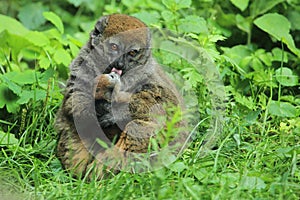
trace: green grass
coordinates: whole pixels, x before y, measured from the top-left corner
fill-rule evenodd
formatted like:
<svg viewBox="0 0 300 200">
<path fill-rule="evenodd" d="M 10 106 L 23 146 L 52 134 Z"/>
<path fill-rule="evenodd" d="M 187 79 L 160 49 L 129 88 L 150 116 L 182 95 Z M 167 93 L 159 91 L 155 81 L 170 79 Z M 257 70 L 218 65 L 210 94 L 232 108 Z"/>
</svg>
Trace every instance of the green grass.
<svg viewBox="0 0 300 200">
<path fill-rule="evenodd" d="M 277 39 L 282 36 L 294 37 L 290 42 L 299 43 L 298 6 L 294 1 L 269 1 L 262 5 L 260 0 L 244 1 L 193 1 L 187 0 L 177 1 L 181 6 L 165 0 L 160 4 L 153 0 L 115 1 L 110 5 L 103 1 L 69 1 L 48 3 L 48 1 L 30 2 L 32 1 L 1 1 L 0 11 L 13 18 L 1 17 L 0 30 L 6 30 L 0 33 L 0 108 L 0 200 L 39 199 L 85 200 L 96 199 L 219 199 L 257 199 L 261 200 L 278 199 L 286 200 L 300 199 L 300 142 L 299 59 L 298 49 L 286 44 L 287 40 Z M 93 24 L 99 14 L 119 12 L 137 16 L 147 23 L 162 30 L 164 28 L 186 36 L 188 40 L 173 37 L 158 50 L 177 48 L 177 42 L 187 45 L 187 41 L 192 40 L 212 57 L 225 85 L 228 97 L 226 122 L 222 133 L 214 148 L 203 157 L 197 157 L 201 138 L 196 138 L 193 142 L 173 164 L 152 172 L 134 174 L 122 172 L 109 179 L 88 182 L 80 179 L 74 179 L 70 173 L 65 172 L 55 154 L 57 140 L 58 136 L 53 127 L 56 111 L 62 99 L 57 82 L 67 79 L 67 72 L 70 56 L 74 57 L 89 33 L 89 24 Z M 204 120 L 211 112 L 207 96 L 213 91 L 206 89 L 211 70 L 203 70 L 204 65 L 201 53 L 198 71 L 188 63 L 163 51 L 157 51 L 158 61 L 165 66 L 170 66 L 184 78 L 176 80 L 188 89 L 195 90 L 189 103 L 196 106 L 204 121 L 199 130 L 205 130 L 208 123 Z M 45 24 L 31 24 L 37 27 L 32 34 L 21 34 L 25 27 L 12 19 L 29 22 L 32 17 L 32 23 L 45 20 L 41 13 L 45 10 L 54 11 L 58 14 Z M 285 21 L 284 16 L 291 24 L 286 23 L 282 28 L 270 27 L 270 23 L 276 23 L 278 19 Z M 55 29 L 60 20 L 65 26 L 65 33 Z M 265 16 L 269 21 L 257 24 L 256 18 L 266 20 Z M 44 41 L 46 46 L 40 46 L 38 40 Z M 195 47 L 192 42 L 187 48 Z M 33 15 L 34 11 L 38 11 L 39 15 Z M 214 78 L 210 76 L 210 81 L 215 82 Z M 75 12 L 74 6 L 80 8 Z M 58 23 L 52 24 L 53 19 Z"/>
<path fill-rule="evenodd" d="M 196 140 L 175 163 L 159 170 L 146 173 L 134 174 L 122 172 L 110 179 L 88 182 L 72 178 L 71 174 L 64 172 L 58 160 L 55 156 L 55 152 L 57 135 L 53 128 L 54 113 L 57 105 L 44 110 L 44 114 L 35 104 L 35 110 L 28 111 L 25 122 L 25 126 L 18 144 L 1 147 L 0 168 L 0 197 L 14 197 L 18 199 L 148 199 L 296 199 L 300 196 L 299 145 L 299 134 L 293 131 L 293 127 L 283 126 L 282 122 L 274 120 L 265 122 L 256 121 L 251 125 L 245 126 L 245 121 L 236 115 L 230 114 L 227 118 L 223 139 L 217 143 L 216 147 L 204 157 L 200 158 L 196 157 L 198 149 Z M 263 131 L 265 124 L 267 128 Z"/>
</svg>

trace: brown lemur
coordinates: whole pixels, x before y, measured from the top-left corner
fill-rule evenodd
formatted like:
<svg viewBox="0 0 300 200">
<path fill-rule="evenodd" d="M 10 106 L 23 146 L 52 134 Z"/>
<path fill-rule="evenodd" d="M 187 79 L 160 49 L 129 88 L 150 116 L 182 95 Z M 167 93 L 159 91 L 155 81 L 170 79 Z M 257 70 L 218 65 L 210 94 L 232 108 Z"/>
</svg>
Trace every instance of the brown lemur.
<svg viewBox="0 0 300 200">
<path fill-rule="evenodd" d="M 57 114 L 55 125 L 59 136 L 57 150 L 57 155 L 65 169 L 73 171 L 75 176 L 84 176 L 94 171 L 101 173 L 108 160 L 117 153 L 124 160 L 131 153 L 144 153 L 148 151 L 151 138 L 156 137 L 158 127 L 164 127 L 166 122 L 159 124 L 158 115 L 166 115 L 165 105 L 179 106 L 183 109 L 184 103 L 175 86 L 164 73 L 160 67 L 152 57 L 150 43 L 151 39 L 150 32 L 146 25 L 135 17 L 119 14 L 115 14 L 101 17 L 97 22 L 86 45 L 82 47 L 79 54 L 70 65 L 70 76 L 67 82 L 62 104 Z M 99 139 L 114 149 L 113 155 L 99 144 Z M 117 172 L 123 166 L 119 166 L 113 172 Z M 113 171 L 112 165 L 107 168 Z M 111 92 L 101 93 L 106 90 Z M 119 88 L 114 92 L 115 87 Z M 113 93 L 118 93 L 114 97 Z M 183 123 L 178 125 L 183 126 Z"/>
</svg>

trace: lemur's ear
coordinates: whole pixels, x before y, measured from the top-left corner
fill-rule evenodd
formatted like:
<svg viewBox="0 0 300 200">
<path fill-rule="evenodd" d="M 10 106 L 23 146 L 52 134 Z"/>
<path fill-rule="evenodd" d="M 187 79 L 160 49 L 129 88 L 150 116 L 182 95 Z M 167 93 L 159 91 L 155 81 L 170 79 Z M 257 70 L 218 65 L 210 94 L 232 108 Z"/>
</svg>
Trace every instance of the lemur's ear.
<svg viewBox="0 0 300 200">
<path fill-rule="evenodd" d="M 100 41 L 102 37 L 104 31 L 108 23 L 109 16 L 104 16 L 100 18 L 95 25 L 94 29 L 91 33 L 90 36 L 91 40 L 91 44 L 92 46 L 96 46 Z"/>
</svg>

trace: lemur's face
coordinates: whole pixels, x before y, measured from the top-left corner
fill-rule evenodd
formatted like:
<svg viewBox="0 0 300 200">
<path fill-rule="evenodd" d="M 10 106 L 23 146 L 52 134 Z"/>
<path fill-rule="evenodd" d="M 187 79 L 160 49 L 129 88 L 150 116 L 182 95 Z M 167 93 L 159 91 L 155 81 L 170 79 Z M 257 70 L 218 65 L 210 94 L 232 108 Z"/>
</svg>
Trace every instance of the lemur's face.
<svg viewBox="0 0 300 200">
<path fill-rule="evenodd" d="M 112 71 L 117 73 L 121 76 L 130 70 L 137 66 L 144 65 L 148 59 L 150 55 L 149 45 L 146 40 L 146 38 L 136 37 L 139 33 L 139 31 L 145 31 L 143 30 L 131 30 L 126 32 L 120 33 L 111 37 L 107 38 L 104 42 L 104 51 L 106 55 L 109 60 L 110 64 L 106 71 L 108 73 Z"/>
<path fill-rule="evenodd" d="M 94 30 L 91 35 L 92 41 L 92 45 L 94 45 L 94 48 L 101 48 L 104 55 L 102 55 L 105 60 L 109 63 L 104 72 L 105 73 L 115 72 L 121 76 L 125 74 L 128 71 L 136 67 L 137 66 L 144 65 L 147 61 L 151 53 L 150 50 L 150 36 L 149 31 L 145 24 L 136 18 L 125 15 L 116 14 L 116 15 L 107 16 L 106 18 L 101 18 L 97 23 Z"/>
</svg>

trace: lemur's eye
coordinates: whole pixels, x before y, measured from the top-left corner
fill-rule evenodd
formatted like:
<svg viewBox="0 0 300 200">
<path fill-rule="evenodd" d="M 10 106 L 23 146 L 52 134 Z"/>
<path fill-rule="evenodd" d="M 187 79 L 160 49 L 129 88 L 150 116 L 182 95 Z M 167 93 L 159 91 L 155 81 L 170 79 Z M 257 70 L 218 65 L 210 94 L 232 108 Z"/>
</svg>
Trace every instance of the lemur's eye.
<svg viewBox="0 0 300 200">
<path fill-rule="evenodd" d="M 110 46 L 111 50 L 116 51 L 118 50 L 118 45 L 114 43 L 111 43 Z"/>
<path fill-rule="evenodd" d="M 133 57 L 136 56 L 139 51 L 134 49 L 130 51 L 129 50 L 129 55 Z"/>
</svg>

